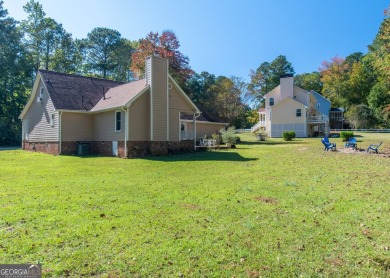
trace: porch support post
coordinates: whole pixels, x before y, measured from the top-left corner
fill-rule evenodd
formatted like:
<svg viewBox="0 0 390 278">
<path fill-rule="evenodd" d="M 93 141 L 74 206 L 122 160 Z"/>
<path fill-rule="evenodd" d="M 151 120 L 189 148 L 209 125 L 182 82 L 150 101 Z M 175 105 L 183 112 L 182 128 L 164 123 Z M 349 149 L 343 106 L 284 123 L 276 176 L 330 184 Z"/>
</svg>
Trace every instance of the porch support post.
<svg viewBox="0 0 390 278">
<path fill-rule="evenodd" d="M 196 114 L 193 114 L 193 134 L 194 146 L 194 150 L 196 150 Z"/>
</svg>

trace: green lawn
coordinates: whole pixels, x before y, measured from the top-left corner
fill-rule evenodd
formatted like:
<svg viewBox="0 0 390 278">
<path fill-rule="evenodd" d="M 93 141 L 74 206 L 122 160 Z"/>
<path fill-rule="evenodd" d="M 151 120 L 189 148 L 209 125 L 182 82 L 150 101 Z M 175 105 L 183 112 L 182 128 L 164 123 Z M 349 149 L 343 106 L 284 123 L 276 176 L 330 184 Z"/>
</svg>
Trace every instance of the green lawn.
<svg viewBox="0 0 390 278">
<path fill-rule="evenodd" d="M 250 134 L 245 134 L 236 149 L 142 159 L 124 159 L 101 157 L 54 156 L 17 150 L 0 152 L 0 263 L 42 263 L 45 276 L 154 277 L 261 277 L 385 277 L 390 275 L 390 158 L 373 154 L 348 154 L 340 152 L 324 152 L 320 139 L 298 139 L 288 143 L 275 138 L 259 144 Z M 359 134 L 359 148 L 384 140 L 380 151 L 390 151 L 390 134 Z M 343 145 L 340 139 L 334 139 L 339 148 Z"/>
</svg>

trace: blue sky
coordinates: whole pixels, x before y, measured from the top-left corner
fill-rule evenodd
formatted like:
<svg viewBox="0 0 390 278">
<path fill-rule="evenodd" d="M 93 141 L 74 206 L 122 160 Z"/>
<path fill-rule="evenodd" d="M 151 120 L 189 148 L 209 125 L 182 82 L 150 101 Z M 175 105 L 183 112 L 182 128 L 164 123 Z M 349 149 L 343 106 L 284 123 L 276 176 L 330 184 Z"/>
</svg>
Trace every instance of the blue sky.
<svg viewBox="0 0 390 278">
<path fill-rule="evenodd" d="M 270 62 L 279 55 L 284 54 L 292 64 L 297 74 L 316 71 L 323 61 L 337 55 L 343 57 L 355 52 L 367 53 L 367 47 L 373 40 L 384 17 L 383 10 L 390 5 L 390 0 L 329 0 L 325 1 L 315 0 L 246 0 L 237 1 L 223 0 L 169 0 L 163 1 L 151 0 L 145 1 L 115 0 L 40 0 L 47 15 L 63 25 L 65 29 L 77 38 L 84 38 L 94 27 L 105 27 L 117 30 L 127 39 L 136 40 L 144 37 L 151 31 L 173 30 L 181 43 L 181 52 L 190 58 L 190 65 L 196 72 L 207 71 L 216 75 L 237 76 L 247 79 L 250 69 L 255 69 L 264 61 Z M 22 7 L 28 0 L 4 0 L 3 6 L 8 9 L 9 15 L 21 21 L 26 17 Z"/>
</svg>

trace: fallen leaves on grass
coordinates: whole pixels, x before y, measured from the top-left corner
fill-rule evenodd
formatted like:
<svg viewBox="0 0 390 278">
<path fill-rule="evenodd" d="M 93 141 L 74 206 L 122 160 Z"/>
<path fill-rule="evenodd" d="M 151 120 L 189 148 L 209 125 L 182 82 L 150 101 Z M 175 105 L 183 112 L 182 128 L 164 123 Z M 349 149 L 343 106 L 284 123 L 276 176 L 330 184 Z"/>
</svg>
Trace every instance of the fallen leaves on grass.
<svg viewBox="0 0 390 278">
<path fill-rule="evenodd" d="M 262 202 L 272 204 L 276 204 L 279 202 L 276 199 L 268 197 L 256 196 L 258 197 L 255 197 L 256 200 Z"/>
<path fill-rule="evenodd" d="M 181 207 L 186 209 L 193 210 L 201 210 L 202 208 L 201 206 L 194 204 L 182 204 Z"/>
</svg>

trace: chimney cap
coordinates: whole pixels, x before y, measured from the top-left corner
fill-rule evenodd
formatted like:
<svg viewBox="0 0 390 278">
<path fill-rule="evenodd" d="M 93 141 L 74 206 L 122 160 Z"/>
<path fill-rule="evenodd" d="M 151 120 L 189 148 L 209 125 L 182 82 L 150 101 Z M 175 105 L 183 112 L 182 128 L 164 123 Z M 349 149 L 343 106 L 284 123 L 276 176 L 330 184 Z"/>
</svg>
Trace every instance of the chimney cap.
<svg viewBox="0 0 390 278">
<path fill-rule="evenodd" d="M 284 74 L 279 77 L 281 78 L 286 78 L 293 77 L 293 74 Z"/>
</svg>

